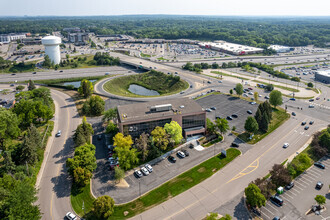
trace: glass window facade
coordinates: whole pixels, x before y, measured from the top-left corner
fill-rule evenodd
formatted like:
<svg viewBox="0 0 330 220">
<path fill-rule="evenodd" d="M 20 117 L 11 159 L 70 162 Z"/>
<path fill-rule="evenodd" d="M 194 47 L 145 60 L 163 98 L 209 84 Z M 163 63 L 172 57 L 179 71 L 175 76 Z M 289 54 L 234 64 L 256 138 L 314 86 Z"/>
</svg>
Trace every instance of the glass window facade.
<svg viewBox="0 0 330 220">
<path fill-rule="evenodd" d="M 123 134 L 126 135 L 130 135 L 133 137 L 131 138 L 136 138 L 140 136 L 143 132 L 150 134 L 157 126 L 162 127 L 167 123 L 169 123 L 173 120 L 170 118 L 166 119 L 158 120 L 146 122 L 134 124 L 126 125 L 123 126 Z"/>
<path fill-rule="evenodd" d="M 196 127 L 202 126 L 205 127 L 205 115 L 203 114 L 199 114 L 201 115 L 196 115 L 186 116 L 182 117 L 182 128 L 184 129 Z"/>
</svg>

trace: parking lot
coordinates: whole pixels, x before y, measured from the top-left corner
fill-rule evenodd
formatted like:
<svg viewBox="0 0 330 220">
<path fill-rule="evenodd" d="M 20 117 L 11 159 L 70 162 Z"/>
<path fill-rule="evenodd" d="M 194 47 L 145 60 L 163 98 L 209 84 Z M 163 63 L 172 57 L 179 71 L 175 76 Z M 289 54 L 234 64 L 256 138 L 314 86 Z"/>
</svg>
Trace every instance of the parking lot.
<svg viewBox="0 0 330 220">
<path fill-rule="evenodd" d="M 284 190 L 284 193 L 279 197 L 283 199 L 283 206 L 279 207 L 269 201 L 266 204 L 266 206 L 261 208 L 261 217 L 264 219 L 273 219 L 276 215 L 282 219 L 330 219 L 330 195 L 329 191 L 330 173 L 330 158 L 328 158 L 320 161 L 325 165 L 325 169 L 321 169 L 315 166 L 313 166 L 304 173 L 298 177 L 294 181 L 294 187 L 289 190 Z M 316 195 L 322 195 L 326 197 L 326 205 L 327 210 L 325 212 L 321 212 L 320 216 L 315 215 L 314 213 L 307 215 L 304 214 L 313 206 L 311 205 L 317 205 L 314 199 Z M 317 190 L 315 187 L 318 181 L 321 181 L 324 185 L 321 190 Z"/>
<path fill-rule="evenodd" d="M 216 117 L 226 118 L 228 116 L 235 114 L 239 117 L 236 118 L 232 117 L 232 120 L 228 120 L 231 129 L 234 125 L 236 128 L 236 132 L 240 132 L 244 131 L 244 123 L 248 116 L 254 116 L 255 113 L 259 105 L 252 105 L 248 102 L 244 100 L 234 97 L 227 95 L 220 94 L 222 95 L 210 95 L 204 98 L 196 100 L 204 109 L 214 107 L 217 109 L 207 113 L 207 117 L 211 120 L 215 120 Z M 251 114 L 247 113 L 248 109 L 253 113 Z"/>
</svg>

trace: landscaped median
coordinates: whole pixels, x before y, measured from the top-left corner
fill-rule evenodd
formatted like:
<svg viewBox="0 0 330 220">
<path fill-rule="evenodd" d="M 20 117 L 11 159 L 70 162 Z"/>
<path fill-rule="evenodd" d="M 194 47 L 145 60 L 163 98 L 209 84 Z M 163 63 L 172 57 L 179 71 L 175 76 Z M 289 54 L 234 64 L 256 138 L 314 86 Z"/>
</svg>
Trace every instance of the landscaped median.
<svg viewBox="0 0 330 220">
<path fill-rule="evenodd" d="M 178 195 L 183 192 L 200 183 L 214 174 L 242 153 L 238 150 L 233 148 L 227 149 L 227 157 L 224 157 L 220 154 L 207 160 L 167 182 L 137 199 L 131 202 L 121 205 L 115 206 L 114 212 L 110 219 L 123 219 L 132 217 L 149 209 L 169 199 Z M 79 191 L 71 195 L 71 201 L 74 211 L 81 216 L 83 216 L 85 211 L 87 219 L 96 219 L 91 212 L 92 203 L 94 200 L 91 195 L 89 185 L 87 185 Z M 83 203 L 84 201 L 84 212 L 82 209 Z"/>
</svg>

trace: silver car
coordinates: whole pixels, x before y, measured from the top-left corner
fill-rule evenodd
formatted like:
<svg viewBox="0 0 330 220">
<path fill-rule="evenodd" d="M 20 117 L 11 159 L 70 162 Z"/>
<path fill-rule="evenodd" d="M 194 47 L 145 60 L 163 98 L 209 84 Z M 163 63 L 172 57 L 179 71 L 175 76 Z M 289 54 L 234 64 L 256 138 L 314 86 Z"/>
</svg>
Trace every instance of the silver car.
<svg viewBox="0 0 330 220">
<path fill-rule="evenodd" d="M 148 174 L 149 176 L 149 171 L 144 167 L 142 167 L 141 170 L 142 173 L 147 176 Z"/>
<path fill-rule="evenodd" d="M 148 171 L 149 173 L 153 172 L 153 169 L 151 165 L 147 164 L 146 163 L 145 167 Z"/>
</svg>

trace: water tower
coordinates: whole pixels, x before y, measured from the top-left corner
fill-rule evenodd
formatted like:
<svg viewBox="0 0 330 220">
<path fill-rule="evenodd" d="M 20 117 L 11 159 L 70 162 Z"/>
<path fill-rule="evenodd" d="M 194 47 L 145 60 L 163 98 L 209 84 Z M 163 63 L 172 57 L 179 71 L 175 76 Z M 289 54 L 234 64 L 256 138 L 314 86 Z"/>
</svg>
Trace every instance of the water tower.
<svg viewBox="0 0 330 220">
<path fill-rule="evenodd" d="M 61 44 L 61 38 L 54 36 L 47 36 L 43 38 L 42 39 L 42 43 L 45 47 L 45 54 L 48 55 L 51 61 L 55 63 L 53 64 L 59 64 L 61 59 L 60 53 L 60 49 L 59 45 Z"/>
</svg>

